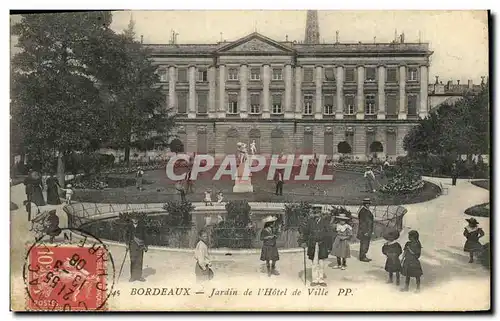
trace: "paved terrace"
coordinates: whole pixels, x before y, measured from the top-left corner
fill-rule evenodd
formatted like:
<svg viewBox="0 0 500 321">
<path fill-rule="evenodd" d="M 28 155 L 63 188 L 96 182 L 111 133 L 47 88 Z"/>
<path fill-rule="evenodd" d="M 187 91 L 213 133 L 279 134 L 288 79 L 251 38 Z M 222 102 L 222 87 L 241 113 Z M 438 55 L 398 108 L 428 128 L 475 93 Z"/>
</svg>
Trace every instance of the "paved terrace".
<svg viewBox="0 0 500 321">
<path fill-rule="evenodd" d="M 477 263 L 469 264 L 467 254 L 463 252 L 464 238 L 462 234 L 467 216 L 462 213 L 470 206 L 489 201 L 489 192 L 471 184 L 469 180 L 459 180 L 457 186 L 449 186 L 450 180 L 426 178 L 437 183 L 441 182 L 449 190 L 448 194 L 424 203 L 405 205 L 408 210 L 404 223 L 406 227 L 399 241 L 403 244 L 407 239 L 407 232 L 411 229 L 418 229 L 423 247 L 421 261 L 423 268 L 422 291 L 418 293 L 401 293 L 395 285 L 384 284 L 387 276 L 384 270 L 385 258 L 381 252 L 382 240 L 372 242 L 368 255 L 374 260 L 370 264 L 357 261 L 358 249 L 357 245 L 350 246 L 353 257 L 347 260 L 348 268 L 344 271 L 331 269 L 335 259 L 328 258 L 326 273 L 330 294 L 323 297 L 310 296 L 292 297 L 265 297 L 253 296 L 246 298 L 242 296 L 208 298 L 209 293 L 196 297 L 129 297 L 131 287 L 157 287 L 194 286 L 194 261 L 191 253 L 176 253 L 154 250 L 147 252 L 144 259 L 144 272 L 147 282 L 139 284 L 127 282 L 129 275 L 129 261 L 125 259 L 124 271 L 115 288 L 121 291 L 123 298 L 111 302 L 111 307 L 132 310 L 136 309 L 229 310 L 239 309 L 250 310 L 263 306 L 272 310 L 289 309 L 360 310 L 428 310 L 489 309 L 490 291 L 490 273 Z M 278 265 L 281 275 L 268 278 L 258 254 L 225 256 L 213 254 L 213 261 L 216 277 L 206 290 L 211 293 L 212 287 L 255 288 L 261 287 L 296 288 L 303 289 L 303 253 L 282 253 Z M 25 187 L 21 184 L 11 187 L 11 200 L 19 206 L 18 210 L 11 211 L 11 258 L 13 294 L 23 298 L 24 285 L 22 279 L 22 271 L 25 243 L 34 241 L 28 230 L 27 214 L 22 205 Z M 110 246 L 117 272 L 125 254 L 125 249 L 120 246 Z M 476 217 L 487 235 L 480 241 L 484 244 L 489 241 L 490 227 L 488 218 Z M 340 287 L 351 287 L 355 293 L 353 297 L 336 296 Z M 61 226 L 65 226 L 66 216 L 61 206 L 47 206 L 42 209 L 56 208 L 61 221 Z M 307 274 L 310 278 L 310 262 L 307 262 Z"/>
</svg>

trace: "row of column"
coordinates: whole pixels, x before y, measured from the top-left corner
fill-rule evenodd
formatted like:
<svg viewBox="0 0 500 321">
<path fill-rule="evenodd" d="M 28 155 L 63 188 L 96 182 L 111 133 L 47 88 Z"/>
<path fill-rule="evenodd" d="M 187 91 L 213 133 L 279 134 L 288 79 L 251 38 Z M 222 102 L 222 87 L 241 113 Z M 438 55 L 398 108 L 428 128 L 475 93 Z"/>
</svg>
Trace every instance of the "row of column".
<svg viewBox="0 0 500 321">
<path fill-rule="evenodd" d="M 283 70 L 285 86 L 283 101 L 285 118 L 300 118 L 303 113 L 302 66 L 295 66 L 295 113 L 293 109 L 292 94 L 292 66 L 288 63 Z M 219 65 L 218 85 L 218 110 L 216 106 L 217 77 L 215 66 L 210 66 L 208 70 L 209 93 L 208 98 L 208 113 L 210 117 L 216 117 L 216 111 L 219 118 L 225 117 L 227 109 L 226 102 L 226 65 Z M 248 118 L 248 65 L 242 64 L 239 71 L 240 89 L 239 109 L 241 118 Z M 344 114 L 344 104 L 343 100 L 344 94 L 344 69 L 341 65 L 336 67 L 336 119 L 342 119 Z M 262 118 L 269 118 L 271 113 L 270 85 L 271 81 L 271 68 L 267 64 L 263 66 L 263 99 Z M 363 119 L 365 114 L 364 88 L 365 70 L 364 66 L 357 66 L 357 104 L 356 119 Z M 316 66 L 315 88 L 316 96 L 314 116 L 317 120 L 323 117 L 323 105 L 322 101 L 323 95 L 323 66 Z M 196 118 L 196 66 L 189 66 L 188 71 L 189 92 L 188 101 L 188 118 Z M 427 90 L 428 78 L 428 67 L 424 64 L 420 69 L 420 100 L 419 117 L 427 117 L 427 106 L 428 94 Z M 385 119 L 385 78 L 386 72 L 384 66 L 378 66 L 378 108 L 377 119 Z M 399 119 L 406 119 L 406 66 L 399 66 Z M 175 87 L 175 67 L 171 66 L 169 70 L 169 94 L 168 104 L 170 108 L 175 107 L 176 102 Z"/>
</svg>

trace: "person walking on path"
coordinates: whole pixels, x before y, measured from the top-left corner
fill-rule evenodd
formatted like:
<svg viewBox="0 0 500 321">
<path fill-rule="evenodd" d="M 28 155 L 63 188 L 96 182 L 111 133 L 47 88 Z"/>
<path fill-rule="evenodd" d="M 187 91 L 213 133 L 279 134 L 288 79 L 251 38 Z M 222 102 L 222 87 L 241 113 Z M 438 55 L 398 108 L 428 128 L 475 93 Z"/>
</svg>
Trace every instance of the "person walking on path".
<svg viewBox="0 0 500 321">
<path fill-rule="evenodd" d="M 181 199 L 181 202 L 184 203 L 186 202 L 186 193 L 185 189 L 184 182 L 183 180 L 180 180 L 176 182 L 175 187 L 177 191 L 178 191 Z"/>
<path fill-rule="evenodd" d="M 374 222 L 374 217 L 369 207 L 370 207 L 371 202 L 369 198 L 365 198 L 363 201 L 363 204 L 358 213 L 359 226 L 358 228 L 357 237 L 360 241 L 359 260 L 363 262 L 370 262 L 371 260 L 366 256 L 369 249 L 371 238 L 373 232 Z"/>
<path fill-rule="evenodd" d="M 276 243 L 277 235 L 277 230 L 275 227 L 275 223 L 277 220 L 277 218 L 273 216 L 268 216 L 263 219 L 264 227 L 261 232 L 260 239 L 263 243 L 261 253 L 260 260 L 266 262 L 267 273 L 269 277 L 272 275 L 279 275 L 278 271 L 276 271 L 276 263 L 279 259 L 279 255 Z"/>
<path fill-rule="evenodd" d="M 283 195 L 283 190 L 284 180 L 282 171 L 278 170 L 276 173 L 274 178 L 276 186 L 275 190 L 275 194 L 281 196 Z"/>
<path fill-rule="evenodd" d="M 61 201 L 59 195 L 59 190 L 60 186 L 57 179 L 54 175 L 55 174 L 51 174 L 47 179 L 46 183 L 47 185 L 47 204 L 53 205 L 57 205 L 61 204 Z"/>
<path fill-rule="evenodd" d="M 330 222 L 326 219 L 322 217 L 322 207 L 320 206 L 313 207 L 306 225 L 302 228 L 301 235 L 299 239 L 299 243 L 303 247 L 307 247 L 307 256 L 312 262 L 312 279 L 311 286 L 328 286 L 324 280 L 324 260 L 328 258 L 328 242 L 332 235 Z"/>
<path fill-rule="evenodd" d="M 199 240 L 196 246 L 194 253 L 194 257 L 196 261 L 195 268 L 195 274 L 197 283 L 200 283 L 202 290 L 205 282 L 213 278 L 213 271 L 211 268 L 211 261 L 208 252 L 208 234 L 206 229 L 202 229 L 199 233 Z"/>
<path fill-rule="evenodd" d="M 347 223 L 350 219 L 345 213 L 341 213 L 334 217 L 340 222 L 335 225 L 336 235 L 335 240 L 334 240 L 331 254 L 337 257 L 337 266 L 334 268 L 345 270 L 346 268 L 346 259 L 350 257 L 350 247 L 349 242 L 353 234 L 352 227 Z"/>
<path fill-rule="evenodd" d="M 456 184 L 458 176 L 458 171 L 457 164 L 454 162 L 452 165 L 451 173 L 452 179 L 452 185 L 455 186 L 456 186 Z"/>
<path fill-rule="evenodd" d="M 46 205 L 43 195 L 42 190 L 43 190 L 42 183 L 41 175 L 36 171 L 33 171 L 30 176 L 31 176 L 29 180 L 29 184 L 31 184 L 31 201 L 35 203 L 38 206 L 42 206 Z"/>
<path fill-rule="evenodd" d="M 126 238 L 128 248 L 130 256 L 130 272 L 131 276 L 129 282 L 139 281 L 144 282 L 145 280 L 142 275 L 143 271 L 143 260 L 144 252 L 148 252 L 148 248 L 146 240 L 146 229 L 142 220 L 140 221 L 137 217 L 133 217 L 130 222 L 128 226 Z"/>
<path fill-rule="evenodd" d="M 405 245 L 403 254 L 401 274 L 406 277 L 405 282 L 405 287 L 400 290 L 405 292 L 410 290 L 409 289 L 410 280 L 413 276 L 416 280 L 416 292 L 420 291 L 421 276 L 423 275 L 421 264 L 419 260 L 421 253 L 422 246 L 419 240 L 419 233 L 415 230 L 411 230 L 408 235 L 409 241 Z"/>
<path fill-rule="evenodd" d="M 376 189 L 374 188 L 375 184 L 375 176 L 370 166 L 368 166 L 367 165 L 366 170 L 364 173 L 364 177 L 365 181 L 366 191 L 372 193 L 376 192 Z"/>
<path fill-rule="evenodd" d="M 469 253 L 469 263 L 474 263 L 474 254 L 478 255 L 478 254 L 482 252 L 483 248 L 479 240 L 479 239 L 485 235 L 484 231 L 478 227 L 479 223 L 475 218 L 466 219 L 468 225 L 464 229 L 463 235 L 467 239 L 464 245 L 464 251 Z"/>
<path fill-rule="evenodd" d="M 391 228 L 384 233 L 383 237 L 387 241 L 382 247 L 382 253 L 387 257 L 385 265 L 385 269 L 389 275 L 388 283 L 393 283 L 393 278 L 394 272 L 396 275 L 396 285 L 399 286 L 400 282 L 401 262 L 399 258 L 403 251 L 401 246 L 397 240 L 400 236 L 400 234 L 398 230 L 394 228 Z"/>
<path fill-rule="evenodd" d="M 140 191 L 144 190 L 143 189 L 143 178 L 144 172 L 141 167 L 139 167 L 137 168 L 136 177 L 136 188 Z"/>
</svg>

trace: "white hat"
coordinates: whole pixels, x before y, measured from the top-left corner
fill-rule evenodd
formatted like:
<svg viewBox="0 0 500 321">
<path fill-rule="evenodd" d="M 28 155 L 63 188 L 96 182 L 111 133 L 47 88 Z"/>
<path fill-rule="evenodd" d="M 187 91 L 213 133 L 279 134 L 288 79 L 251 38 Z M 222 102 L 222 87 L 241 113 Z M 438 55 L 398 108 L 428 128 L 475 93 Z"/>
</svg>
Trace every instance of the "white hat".
<svg viewBox="0 0 500 321">
<path fill-rule="evenodd" d="M 335 216 L 333 216 L 337 219 L 347 220 L 351 219 L 345 214 L 347 213 L 341 213 L 339 214 Z"/>
<path fill-rule="evenodd" d="M 73 186 L 71 184 L 67 184 L 67 188 L 71 188 Z"/>
<path fill-rule="evenodd" d="M 270 215 L 268 216 L 267 217 L 263 219 L 263 223 L 273 222 L 277 220 L 277 217 Z"/>
</svg>

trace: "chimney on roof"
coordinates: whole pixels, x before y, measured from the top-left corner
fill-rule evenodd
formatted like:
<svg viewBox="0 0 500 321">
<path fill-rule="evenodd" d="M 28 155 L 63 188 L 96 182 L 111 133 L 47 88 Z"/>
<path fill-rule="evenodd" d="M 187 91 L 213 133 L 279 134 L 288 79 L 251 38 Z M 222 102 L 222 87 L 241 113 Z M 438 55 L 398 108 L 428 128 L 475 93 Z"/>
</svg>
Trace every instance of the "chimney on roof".
<svg viewBox="0 0 500 321">
<path fill-rule="evenodd" d="M 288 42 L 288 35 L 285 36 L 285 41 Z"/>
<path fill-rule="evenodd" d="M 459 87 L 460 83 L 460 80 L 457 80 L 457 84 Z"/>
<path fill-rule="evenodd" d="M 140 37 L 141 41 L 140 39 L 141 43 L 142 45 L 143 43 L 144 36 L 142 34 Z"/>
<path fill-rule="evenodd" d="M 338 44 L 339 42 L 339 32 L 337 29 L 336 34 L 336 42 L 334 42 Z"/>
<path fill-rule="evenodd" d="M 435 84 L 438 84 L 439 82 L 439 76 L 435 76 L 436 80 Z"/>
<path fill-rule="evenodd" d="M 468 82 L 468 88 L 471 89 L 473 88 L 473 81 L 469 79 Z"/>
<path fill-rule="evenodd" d="M 481 85 L 482 87 L 485 83 L 485 76 L 481 76 Z"/>
<path fill-rule="evenodd" d="M 450 89 L 452 85 L 452 80 L 449 80 L 447 83 L 447 89 Z"/>
</svg>

